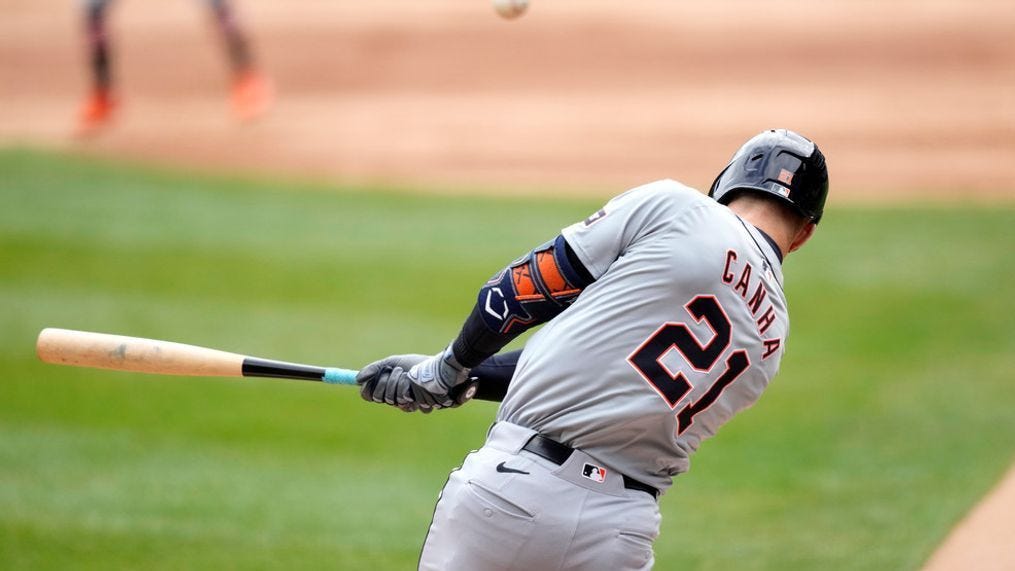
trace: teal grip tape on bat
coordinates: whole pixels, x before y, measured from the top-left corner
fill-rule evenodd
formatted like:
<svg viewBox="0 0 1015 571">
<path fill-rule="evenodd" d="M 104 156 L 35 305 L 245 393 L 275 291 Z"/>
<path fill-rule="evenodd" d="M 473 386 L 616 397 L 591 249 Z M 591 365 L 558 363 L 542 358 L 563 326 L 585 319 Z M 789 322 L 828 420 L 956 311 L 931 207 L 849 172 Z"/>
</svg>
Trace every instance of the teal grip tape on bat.
<svg viewBox="0 0 1015 571">
<path fill-rule="evenodd" d="M 358 372 L 359 371 L 340 368 L 326 368 L 322 380 L 326 383 L 330 384 L 351 385 L 355 385 Z"/>
</svg>

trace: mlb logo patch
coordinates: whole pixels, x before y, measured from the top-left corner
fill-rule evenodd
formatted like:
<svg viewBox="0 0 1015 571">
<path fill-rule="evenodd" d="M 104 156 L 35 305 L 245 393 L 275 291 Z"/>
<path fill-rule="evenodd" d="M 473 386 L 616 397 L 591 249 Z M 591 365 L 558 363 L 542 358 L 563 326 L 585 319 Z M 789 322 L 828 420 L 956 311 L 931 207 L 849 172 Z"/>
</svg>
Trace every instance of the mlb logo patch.
<svg viewBox="0 0 1015 571">
<path fill-rule="evenodd" d="M 582 472 L 582 476 L 597 483 L 602 483 L 606 480 L 607 469 L 587 463 L 585 463 Z"/>
<path fill-rule="evenodd" d="M 600 209 L 585 219 L 583 223 L 586 227 L 591 225 L 606 216 L 606 213 L 605 209 Z"/>
</svg>

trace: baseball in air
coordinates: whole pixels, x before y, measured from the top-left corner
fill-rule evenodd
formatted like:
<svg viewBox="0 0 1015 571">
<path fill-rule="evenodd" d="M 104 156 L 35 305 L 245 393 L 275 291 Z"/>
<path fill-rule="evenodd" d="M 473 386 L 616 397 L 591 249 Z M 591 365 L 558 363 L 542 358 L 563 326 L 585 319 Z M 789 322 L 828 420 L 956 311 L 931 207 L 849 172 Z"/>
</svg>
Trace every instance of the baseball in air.
<svg viewBox="0 0 1015 571">
<path fill-rule="evenodd" d="M 493 5 L 497 13 L 502 17 L 508 19 L 516 18 L 524 14 L 528 7 L 528 0 L 492 0 Z"/>
</svg>

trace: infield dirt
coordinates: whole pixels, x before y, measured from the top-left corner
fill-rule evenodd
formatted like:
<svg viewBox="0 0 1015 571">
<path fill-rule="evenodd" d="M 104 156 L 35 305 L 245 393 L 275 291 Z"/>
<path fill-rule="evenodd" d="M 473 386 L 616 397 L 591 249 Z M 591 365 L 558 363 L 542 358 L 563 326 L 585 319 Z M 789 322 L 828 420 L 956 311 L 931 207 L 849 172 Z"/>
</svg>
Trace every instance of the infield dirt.
<svg viewBox="0 0 1015 571">
<path fill-rule="evenodd" d="M 834 201 L 857 197 L 906 201 L 915 196 L 1015 199 L 1015 41 L 1015 4 L 1006 0 L 916 0 L 836 2 L 771 1 L 675 2 L 669 0 L 536 2 L 522 19 L 504 22 L 484 0 L 359 2 L 246 0 L 239 6 L 265 67 L 277 83 L 278 101 L 272 113 L 255 125 L 237 125 L 228 114 L 226 64 L 203 6 L 186 0 L 116 2 L 112 9 L 115 69 L 124 108 L 114 128 L 85 142 L 71 138 L 75 108 L 87 89 L 81 20 L 75 4 L 61 0 L 7 0 L 0 31 L 0 141 L 57 146 L 168 163 L 325 178 L 345 182 L 387 183 L 462 192 L 498 188 L 529 193 L 547 188 L 606 195 L 648 180 L 671 176 L 698 188 L 706 187 L 741 141 L 763 128 L 789 126 L 819 141 L 830 161 Z"/>
</svg>

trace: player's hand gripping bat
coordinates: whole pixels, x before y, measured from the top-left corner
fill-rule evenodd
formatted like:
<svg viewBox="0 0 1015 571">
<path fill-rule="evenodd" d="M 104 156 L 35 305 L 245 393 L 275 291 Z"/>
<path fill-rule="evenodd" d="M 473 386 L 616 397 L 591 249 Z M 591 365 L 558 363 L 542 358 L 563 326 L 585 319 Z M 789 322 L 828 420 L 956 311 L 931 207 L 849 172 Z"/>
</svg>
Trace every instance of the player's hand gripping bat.
<svg viewBox="0 0 1015 571">
<path fill-rule="evenodd" d="M 204 347 L 159 340 L 53 328 L 46 328 L 40 332 L 36 346 L 37 356 L 46 363 L 83 367 L 158 374 L 192 376 L 283 378 L 324 382 L 329 384 L 356 385 L 356 370 L 312 366 L 252 357 Z M 450 395 L 459 405 L 470 400 L 476 393 L 476 381 L 471 381 L 453 388 Z"/>
</svg>

